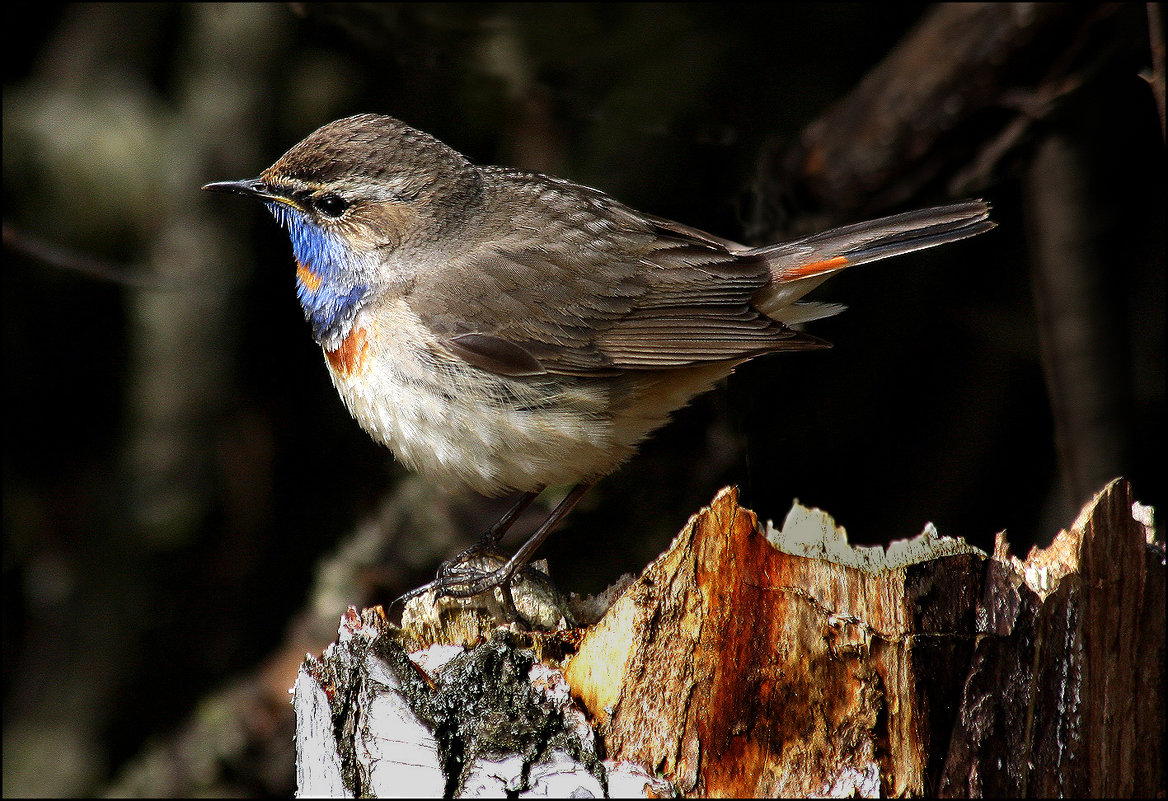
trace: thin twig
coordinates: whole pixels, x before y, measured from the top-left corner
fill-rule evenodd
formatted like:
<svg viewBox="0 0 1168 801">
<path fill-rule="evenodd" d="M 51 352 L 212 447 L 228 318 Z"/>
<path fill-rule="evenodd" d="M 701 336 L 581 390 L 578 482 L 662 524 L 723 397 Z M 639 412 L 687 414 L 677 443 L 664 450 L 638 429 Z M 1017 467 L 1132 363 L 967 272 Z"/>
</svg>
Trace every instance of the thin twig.
<svg viewBox="0 0 1168 801">
<path fill-rule="evenodd" d="M 16 229 L 5 222 L 2 229 L 4 249 L 27 256 L 50 266 L 79 273 L 98 279 L 142 289 L 163 291 L 181 289 L 180 283 L 148 272 L 145 268 L 116 265 L 61 247 Z"/>
<path fill-rule="evenodd" d="M 1163 20 L 1159 3 L 1146 3 L 1149 26 L 1149 43 L 1152 60 L 1152 71 L 1145 70 L 1140 74 L 1150 85 L 1158 110 L 1162 132 L 1162 138 L 1168 138 L 1168 131 L 1166 127 L 1165 88 L 1165 49 L 1163 29 Z"/>
</svg>

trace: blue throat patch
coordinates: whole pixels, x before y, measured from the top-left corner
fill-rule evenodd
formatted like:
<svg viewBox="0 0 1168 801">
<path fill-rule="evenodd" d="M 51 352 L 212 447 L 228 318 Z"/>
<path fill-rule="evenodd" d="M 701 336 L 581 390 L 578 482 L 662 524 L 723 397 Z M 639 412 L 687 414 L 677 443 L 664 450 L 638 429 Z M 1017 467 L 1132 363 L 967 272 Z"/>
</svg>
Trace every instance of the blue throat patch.
<svg viewBox="0 0 1168 801">
<path fill-rule="evenodd" d="M 368 288 L 366 284 L 355 281 L 352 257 L 344 242 L 306 219 L 304 215 L 283 203 L 272 201 L 266 204 L 279 223 L 288 230 L 295 259 L 300 267 L 309 272 L 316 280 L 307 284 L 300 275 L 297 280 L 297 295 L 316 341 L 321 342 L 332 335 L 338 336 L 344 334 Z"/>
</svg>

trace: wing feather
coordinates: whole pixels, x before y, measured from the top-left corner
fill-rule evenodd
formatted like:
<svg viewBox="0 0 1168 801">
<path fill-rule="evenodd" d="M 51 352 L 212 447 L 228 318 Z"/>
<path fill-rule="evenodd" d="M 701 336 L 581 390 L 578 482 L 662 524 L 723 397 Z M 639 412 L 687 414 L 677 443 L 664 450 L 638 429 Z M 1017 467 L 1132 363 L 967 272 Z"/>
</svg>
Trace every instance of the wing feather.
<svg viewBox="0 0 1168 801">
<path fill-rule="evenodd" d="M 504 197 L 525 197 L 523 210 L 502 217 L 524 223 L 495 231 L 464 251 L 434 279 L 416 283 L 406 299 L 416 314 L 457 355 L 478 367 L 506 375 L 526 375 L 543 372 L 577 375 L 609 375 L 620 371 L 676 369 L 711 361 L 740 360 L 769 351 L 825 347 L 826 342 L 801 334 L 762 313 L 750 303 L 752 296 L 772 279 L 767 258 L 685 226 L 639 215 L 601 193 L 572 184 L 495 168 L 484 174 L 507 185 Z M 542 225 L 539 240 L 556 246 L 533 245 L 529 229 L 533 217 Z"/>
</svg>

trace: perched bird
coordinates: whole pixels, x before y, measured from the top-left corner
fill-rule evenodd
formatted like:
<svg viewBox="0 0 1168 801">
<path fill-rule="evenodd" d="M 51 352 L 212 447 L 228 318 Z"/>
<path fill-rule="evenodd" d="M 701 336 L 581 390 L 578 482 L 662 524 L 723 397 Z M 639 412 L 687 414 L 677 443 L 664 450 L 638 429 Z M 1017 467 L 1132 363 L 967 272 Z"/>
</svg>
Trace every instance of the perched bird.
<svg viewBox="0 0 1168 801">
<path fill-rule="evenodd" d="M 783 243 L 750 248 L 672 221 L 633 210 L 595 189 L 538 173 L 475 164 L 437 139 L 388 116 L 364 114 L 328 123 L 297 144 L 256 179 L 210 183 L 203 189 L 241 193 L 262 200 L 289 233 L 297 266 L 297 294 L 336 388 L 357 422 L 408 467 L 446 485 L 465 485 L 487 496 L 521 490 L 520 501 L 479 542 L 484 550 L 494 545 L 529 503 L 548 486 L 574 484 L 570 493 L 506 564 L 490 573 L 449 564 L 427 588 L 463 598 L 507 583 L 590 486 L 628 459 L 642 440 L 678 409 L 742 363 L 764 353 L 828 347 L 827 343 L 790 326 L 836 313 L 843 307 L 797 301 L 831 275 L 848 267 L 962 239 L 991 229 L 988 203 L 977 200 L 886 217 Z"/>
</svg>

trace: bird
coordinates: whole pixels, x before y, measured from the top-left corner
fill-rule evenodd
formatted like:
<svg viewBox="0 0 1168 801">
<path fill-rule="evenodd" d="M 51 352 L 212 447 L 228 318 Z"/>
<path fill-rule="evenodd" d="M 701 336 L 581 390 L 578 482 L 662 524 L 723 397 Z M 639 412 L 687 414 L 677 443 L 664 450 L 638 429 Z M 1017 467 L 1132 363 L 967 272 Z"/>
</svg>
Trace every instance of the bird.
<svg viewBox="0 0 1168 801">
<path fill-rule="evenodd" d="M 640 443 L 675 411 L 749 360 L 768 353 L 826 348 L 830 343 L 800 330 L 801 325 L 840 312 L 842 305 L 802 301 L 806 294 L 843 269 L 971 237 L 993 228 L 988 202 L 969 200 L 848 225 L 791 241 L 752 247 L 671 220 L 631 209 L 603 192 L 565 179 L 508 167 L 476 165 L 441 141 L 388 115 L 360 114 L 324 124 L 253 179 L 211 182 L 202 189 L 240 194 L 260 200 L 288 232 L 296 265 L 296 294 L 338 394 L 361 427 L 408 468 L 446 487 L 467 487 L 487 497 L 519 492 L 515 505 L 468 550 L 444 564 L 436 579 L 404 597 L 430 590 L 459 599 L 508 585 L 588 489 L 631 457 Z M 472 568 L 470 556 L 492 550 L 533 499 L 550 487 L 572 488 L 513 555 L 494 570 Z"/>
</svg>

